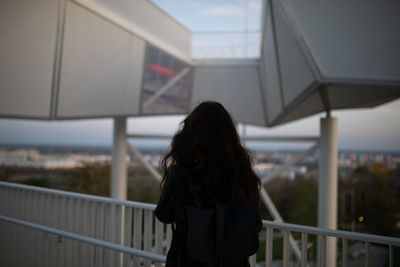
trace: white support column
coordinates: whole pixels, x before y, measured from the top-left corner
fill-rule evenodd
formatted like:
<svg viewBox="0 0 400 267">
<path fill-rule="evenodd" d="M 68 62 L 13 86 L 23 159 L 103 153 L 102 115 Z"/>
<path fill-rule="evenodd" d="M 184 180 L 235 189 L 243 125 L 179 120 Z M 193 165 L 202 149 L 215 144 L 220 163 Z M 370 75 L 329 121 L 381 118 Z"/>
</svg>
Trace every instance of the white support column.
<svg viewBox="0 0 400 267">
<path fill-rule="evenodd" d="M 319 162 L 319 172 L 318 195 L 318 227 L 321 227 L 329 229 L 337 229 L 337 196 L 338 186 L 337 163 L 337 155 L 338 151 L 337 144 L 337 119 L 333 117 L 332 118 L 328 112 L 327 118 L 321 118 L 320 125 L 320 139 Z M 325 259 L 326 264 L 317 266 L 336 267 L 336 238 L 326 238 L 326 255 Z M 320 244 L 318 248 L 320 251 Z"/>
<path fill-rule="evenodd" d="M 111 171 L 111 197 L 122 200 L 127 200 L 127 169 L 126 158 L 127 154 L 126 135 L 126 117 L 114 117 L 113 134 L 112 162 Z"/>
</svg>

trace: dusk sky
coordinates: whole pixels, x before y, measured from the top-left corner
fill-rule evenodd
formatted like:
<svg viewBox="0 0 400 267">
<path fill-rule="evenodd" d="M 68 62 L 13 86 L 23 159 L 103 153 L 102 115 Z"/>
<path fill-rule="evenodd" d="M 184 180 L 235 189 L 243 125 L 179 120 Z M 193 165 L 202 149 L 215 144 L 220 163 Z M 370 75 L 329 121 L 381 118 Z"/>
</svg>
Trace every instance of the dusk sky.
<svg viewBox="0 0 400 267">
<path fill-rule="evenodd" d="M 197 54 L 210 53 L 210 49 L 207 50 L 207 46 L 213 48 L 215 53 L 220 52 L 219 47 L 229 44 L 242 47 L 247 42 L 249 54 L 257 53 L 256 47 L 258 34 L 253 32 L 260 31 L 260 1 L 248 1 L 247 7 L 244 1 L 195 1 L 159 0 L 154 1 L 180 22 L 193 31 L 193 46 Z M 112 119 L 77 120 L 69 121 L 45 121 L 13 119 L 0 119 L 0 144 L 36 144 L 69 145 L 111 145 L 112 137 Z M 400 151 L 400 99 L 372 109 L 361 109 L 338 111 L 332 111 L 333 116 L 338 117 L 339 149 L 374 150 L 383 150 Z M 248 126 L 247 135 L 312 135 L 317 136 L 319 132 L 319 119 L 325 115 L 321 113 L 298 121 L 273 128 L 267 128 Z M 169 116 L 167 117 L 153 117 L 133 118 L 129 119 L 128 128 L 129 133 L 172 134 L 176 131 L 184 116 Z M 246 36 L 242 34 L 204 34 L 210 31 L 243 31 L 246 30 L 252 32 Z M 266 147 L 279 147 L 279 144 L 265 144 Z"/>
</svg>

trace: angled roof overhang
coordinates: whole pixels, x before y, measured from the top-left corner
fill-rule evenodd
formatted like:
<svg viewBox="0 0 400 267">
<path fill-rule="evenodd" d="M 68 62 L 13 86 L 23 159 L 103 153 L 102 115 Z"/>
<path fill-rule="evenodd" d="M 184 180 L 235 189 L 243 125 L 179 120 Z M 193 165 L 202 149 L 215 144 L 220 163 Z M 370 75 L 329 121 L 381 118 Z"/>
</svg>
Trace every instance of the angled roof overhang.
<svg viewBox="0 0 400 267">
<path fill-rule="evenodd" d="M 397 31 L 400 24 L 400 3 L 396 1 L 388 1 L 383 4 L 372 0 L 338 1 L 323 1 L 267 0 L 264 5 L 262 50 L 260 64 L 262 87 L 266 109 L 267 126 L 272 126 L 291 121 L 326 110 L 337 109 L 372 107 L 400 97 L 400 36 Z"/>
</svg>

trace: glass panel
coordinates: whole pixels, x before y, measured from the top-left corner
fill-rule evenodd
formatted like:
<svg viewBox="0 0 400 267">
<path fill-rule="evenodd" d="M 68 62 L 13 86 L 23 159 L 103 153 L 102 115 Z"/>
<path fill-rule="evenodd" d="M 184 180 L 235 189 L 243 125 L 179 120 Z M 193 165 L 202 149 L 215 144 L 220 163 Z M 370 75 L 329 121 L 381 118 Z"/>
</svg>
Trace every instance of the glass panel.
<svg viewBox="0 0 400 267">
<path fill-rule="evenodd" d="M 147 53 L 146 57 L 143 84 L 143 88 L 141 102 L 141 110 L 142 114 L 179 114 L 186 113 L 189 108 L 190 91 L 192 86 L 193 71 L 191 66 L 181 61 L 153 46 L 147 44 Z"/>
</svg>

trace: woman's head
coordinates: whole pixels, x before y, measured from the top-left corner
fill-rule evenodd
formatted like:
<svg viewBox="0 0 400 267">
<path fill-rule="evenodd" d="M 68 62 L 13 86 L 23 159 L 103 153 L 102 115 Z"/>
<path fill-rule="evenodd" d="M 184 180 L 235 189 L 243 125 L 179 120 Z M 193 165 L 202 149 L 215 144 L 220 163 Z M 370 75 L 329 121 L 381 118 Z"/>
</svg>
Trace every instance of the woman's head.
<svg viewBox="0 0 400 267">
<path fill-rule="evenodd" d="M 234 201 L 241 202 L 245 202 L 251 198 L 250 194 L 257 193 L 259 181 L 251 167 L 251 161 L 248 153 L 242 146 L 236 130 L 235 124 L 228 112 L 220 103 L 212 101 L 207 101 L 200 104 L 188 115 L 182 123 L 181 128 L 176 134 L 172 140 L 171 149 L 162 159 L 162 166 L 165 173 L 172 166 L 176 166 L 183 170 L 187 175 L 186 179 L 191 179 L 200 193 L 207 194 L 207 199 L 211 201 L 225 201 L 220 198 L 229 198 Z"/>
</svg>

